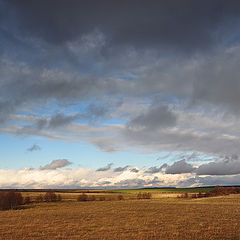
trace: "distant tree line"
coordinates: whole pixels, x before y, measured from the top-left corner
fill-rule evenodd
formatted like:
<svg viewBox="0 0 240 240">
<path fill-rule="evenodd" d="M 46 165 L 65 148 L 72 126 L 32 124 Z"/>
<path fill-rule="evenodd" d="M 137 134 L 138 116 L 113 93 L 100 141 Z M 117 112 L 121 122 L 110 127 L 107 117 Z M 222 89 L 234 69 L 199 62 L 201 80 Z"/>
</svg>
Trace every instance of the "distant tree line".
<svg viewBox="0 0 240 240">
<path fill-rule="evenodd" d="M 88 201 L 109 201 L 120 200 L 124 200 L 124 196 L 122 194 L 116 195 L 98 195 L 88 195 L 84 193 L 83 193 L 77 197 L 77 201 L 81 202 Z M 146 193 L 138 193 L 134 199 L 150 199 L 152 198 L 152 194 L 148 192 Z"/>
<path fill-rule="evenodd" d="M 215 186 L 214 189 L 208 192 L 202 192 L 191 194 L 187 193 L 187 192 L 182 194 L 182 195 L 177 196 L 180 198 L 200 198 L 209 197 L 222 196 L 232 194 L 240 194 L 240 187 L 231 187 Z"/>
<path fill-rule="evenodd" d="M 40 195 L 33 199 L 32 200 L 30 196 L 23 197 L 21 192 L 18 192 L 14 190 L 10 190 L 6 191 L 1 191 L 0 194 L 0 210 L 4 210 L 17 209 L 22 205 L 29 204 L 33 202 L 53 202 L 62 201 L 62 198 L 60 194 L 55 194 L 54 192 L 50 191 L 45 193 L 45 195 Z"/>
</svg>

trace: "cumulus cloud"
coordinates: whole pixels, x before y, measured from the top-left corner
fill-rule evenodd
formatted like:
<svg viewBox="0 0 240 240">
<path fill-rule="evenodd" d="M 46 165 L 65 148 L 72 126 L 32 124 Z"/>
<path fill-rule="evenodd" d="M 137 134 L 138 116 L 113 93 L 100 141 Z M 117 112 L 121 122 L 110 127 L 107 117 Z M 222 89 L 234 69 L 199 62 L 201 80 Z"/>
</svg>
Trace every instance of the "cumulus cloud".
<svg viewBox="0 0 240 240">
<path fill-rule="evenodd" d="M 138 167 L 130 168 L 122 167 L 121 171 L 108 171 L 112 168 L 107 166 L 100 171 L 88 168 L 68 169 L 60 169 L 63 167 L 70 164 L 64 161 L 60 162 L 53 161 L 52 163 L 40 168 L 40 169 L 26 168 L 18 170 L 10 170 L 0 169 L 0 187 L 3 188 L 104 188 L 117 188 L 150 187 L 194 187 L 216 185 L 234 185 L 239 184 L 240 174 L 230 172 L 229 175 L 217 175 L 216 173 L 208 172 L 209 175 L 198 175 L 190 164 L 185 163 L 182 161 L 178 161 L 172 164 L 169 171 L 167 172 L 163 169 L 160 171 L 154 171 L 146 173 L 146 169 L 142 169 Z M 237 161 L 236 159 L 232 161 Z"/>
<path fill-rule="evenodd" d="M 3 188 L 104 188 L 118 188 L 141 187 L 150 187 L 173 186 L 177 186 L 179 182 L 187 180 L 190 176 L 185 174 L 169 174 L 159 173 L 147 176 L 141 168 L 138 172 L 132 172 L 129 168 L 122 172 L 106 171 L 97 171 L 89 168 L 69 169 L 44 169 L 46 170 L 25 168 L 26 169 L 14 170 L 8 170 L 0 169 L 0 187 Z"/>
<path fill-rule="evenodd" d="M 31 152 L 41 150 L 41 147 L 36 144 L 33 145 L 26 150 L 29 151 Z"/>
<path fill-rule="evenodd" d="M 66 159 L 59 159 L 57 160 L 53 160 L 51 163 L 44 166 L 42 166 L 41 165 L 40 170 L 56 170 L 56 169 L 65 167 L 71 165 L 72 163 Z"/>
</svg>

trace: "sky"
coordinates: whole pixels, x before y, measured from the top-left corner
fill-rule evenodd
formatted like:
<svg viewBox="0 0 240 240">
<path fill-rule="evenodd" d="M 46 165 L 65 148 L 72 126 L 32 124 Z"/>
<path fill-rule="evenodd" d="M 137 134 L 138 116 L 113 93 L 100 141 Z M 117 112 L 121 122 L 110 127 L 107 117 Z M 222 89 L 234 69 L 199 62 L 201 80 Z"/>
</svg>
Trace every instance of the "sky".
<svg viewBox="0 0 240 240">
<path fill-rule="evenodd" d="M 95 0 L 86 1 L 78 0 L 0 0 L 0 188 L 125 188 L 148 187 L 189 187 L 219 185 L 236 185 L 240 183 L 240 31 L 240 2 L 236 0 L 168 0 L 133 0 L 129 1 Z"/>
</svg>

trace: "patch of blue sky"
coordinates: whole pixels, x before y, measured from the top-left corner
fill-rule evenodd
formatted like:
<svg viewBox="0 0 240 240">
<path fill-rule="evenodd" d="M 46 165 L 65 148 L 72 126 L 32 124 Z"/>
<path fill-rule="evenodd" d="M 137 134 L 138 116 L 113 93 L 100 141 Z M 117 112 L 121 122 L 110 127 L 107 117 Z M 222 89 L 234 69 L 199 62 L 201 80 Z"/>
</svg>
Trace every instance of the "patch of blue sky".
<svg viewBox="0 0 240 240">
<path fill-rule="evenodd" d="M 67 159 L 73 163 L 69 168 L 90 168 L 97 169 L 110 163 L 114 163 L 113 167 L 120 167 L 128 165 L 131 166 L 136 166 L 142 168 L 146 168 L 157 165 L 156 159 L 159 157 L 159 153 L 153 153 L 143 154 L 132 151 L 126 152 L 116 152 L 110 153 L 101 151 L 97 147 L 83 142 L 71 143 L 56 140 L 54 141 L 49 141 L 36 137 L 17 138 L 7 134 L 2 133 L 0 136 L 0 141 L 2 146 L 1 157 L 2 158 L 0 169 L 19 169 L 27 167 L 32 168 L 38 168 L 50 163 L 52 160 L 61 159 Z M 37 145 L 42 149 L 30 152 L 26 150 L 35 144 Z M 12 148 L 12 152 L 8 150 Z"/>
</svg>

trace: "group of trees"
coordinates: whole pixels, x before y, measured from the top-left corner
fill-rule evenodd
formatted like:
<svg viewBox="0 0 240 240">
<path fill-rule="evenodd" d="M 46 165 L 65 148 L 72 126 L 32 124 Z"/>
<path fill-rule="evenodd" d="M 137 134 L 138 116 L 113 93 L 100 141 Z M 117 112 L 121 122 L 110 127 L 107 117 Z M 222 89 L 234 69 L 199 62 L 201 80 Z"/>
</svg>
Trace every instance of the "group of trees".
<svg viewBox="0 0 240 240">
<path fill-rule="evenodd" d="M 15 209 L 19 208 L 20 206 L 25 204 L 29 204 L 33 202 L 53 202 L 62 201 L 62 198 L 60 194 L 56 195 L 54 192 L 50 191 L 45 193 L 45 195 L 40 195 L 35 198 L 35 200 L 32 200 L 30 196 L 23 197 L 21 193 L 14 190 L 10 190 L 8 191 L 0 191 L 0 210 L 4 210 Z"/>
<path fill-rule="evenodd" d="M 56 195 L 54 192 L 50 191 L 49 192 L 45 192 L 47 193 L 45 194 L 43 199 L 44 199 L 45 202 L 53 202 L 62 201 L 62 198 L 60 194 Z"/>
<path fill-rule="evenodd" d="M 24 202 L 24 197 L 23 199 L 22 194 L 14 191 L 8 191 L 6 192 L 0 192 L 0 210 L 4 210 L 13 209 L 17 208 L 18 206 L 23 204 Z"/>
<path fill-rule="evenodd" d="M 88 195 L 84 193 L 82 194 L 77 197 L 77 201 L 95 201 L 96 199 L 97 198 L 93 195 Z"/>
</svg>

